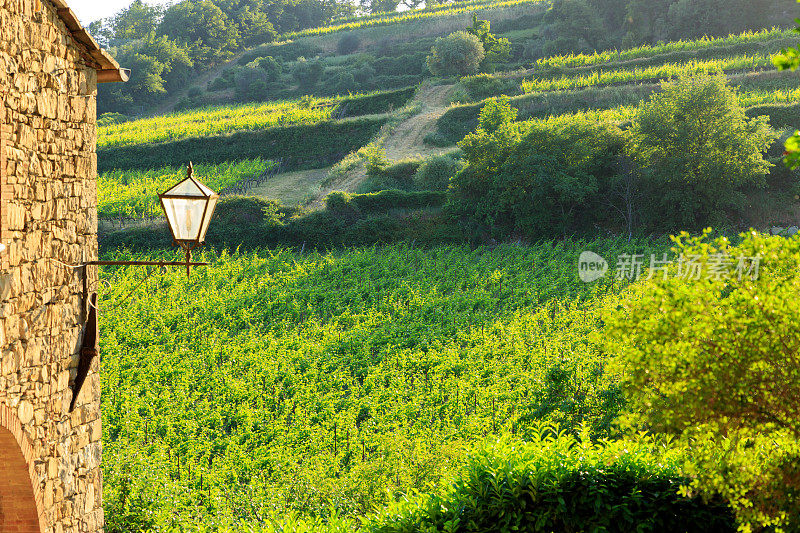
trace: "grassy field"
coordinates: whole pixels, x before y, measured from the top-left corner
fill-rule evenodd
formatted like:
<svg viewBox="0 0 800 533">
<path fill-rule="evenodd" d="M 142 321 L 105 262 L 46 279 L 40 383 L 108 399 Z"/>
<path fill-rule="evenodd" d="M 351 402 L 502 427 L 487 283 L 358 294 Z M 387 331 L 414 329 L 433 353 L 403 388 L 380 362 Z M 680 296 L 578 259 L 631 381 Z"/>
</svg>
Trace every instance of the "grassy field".
<svg viewBox="0 0 800 533">
<path fill-rule="evenodd" d="M 648 253 L 663 249 L 665 244 L 602 240 L 480 249 L 449 247 L 421 250 L 404 245 L 302 255 L 285 250 L 197 255 L 213 265 L 193 271 L 189 282 L 179 270 L 147 276 L 139 269 L 104 269 L 103 301 L 125 303 L 102 315 L 105 505 L 110 531 L 118 531 L 121 523 L 146 529 L 213 516 L 255 521 L 296 512 L 313 517 L 334 510 L 342 516 L 362 516 L 408 490 L 428 490 L 459 463 L 475 441 L 507 432 L 524 438 L 544 420 L 560 423 L 565 430 L 586 422 L 596 435 L 604 435 L 621 404 L 612 376 L 603 372 L 604 358 L 586 337 L 599 328 L 597 307 L 622 287 L 610 279 L 588 286 L 577 279 L 577 256 L 589 248 L 611 259 L 619 253 Z M 147 257 L 173 257 L 169 251 Z"/>
</svg>

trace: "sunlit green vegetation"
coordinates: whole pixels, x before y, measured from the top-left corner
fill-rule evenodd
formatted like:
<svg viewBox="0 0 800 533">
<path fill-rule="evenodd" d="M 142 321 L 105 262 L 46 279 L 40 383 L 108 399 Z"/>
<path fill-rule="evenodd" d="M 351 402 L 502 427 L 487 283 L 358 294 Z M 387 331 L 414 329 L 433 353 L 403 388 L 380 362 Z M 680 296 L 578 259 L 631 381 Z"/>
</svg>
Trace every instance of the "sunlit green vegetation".
<svg viewBox="0 0 800 533">
<path fill-rule="evenodd" d="M 682 51 L 695 51 L 707 49 L 718 49 L 721 54 L 732 45 L 747 44 L 769 44 L 773 52 L 781 48 L 778 41 L 794 39 L 793 32 L 786 29 L 774 28 L 747 32 L 726 37 L 703 37 L 699 39 L 672 41 L 657 45 L 647 45 L 627 49 L 599 51 L 589 54 L 572 54 L 551 56 L 539 59 L 536 63 L 537 69 L 545 69 L 555 67 L 580 67 L 640 59 Z M 779 46 L 772 46 L 775 42 Z"/>
<path fill-rule="evenodd" d="M 214 516 L 253 520 L 291 513 L 361 515 L 411 489 L 428 490 L 459 463 L 476 440 L 508 432 L 525 438 L 543 419 L 559 423 L 567 430 L 585 423 L 593 435 L 608 435 L 609 423 L 622 406 L 613 375 L 604 373 L 605 358 L 586 338 L 598 328 L 599 302 L 621 289 L 612 278 L 590 286 L 577 279 L 576 258 L 587 246 L 611 260 L 620 252 L 656 253 L 665 245 L 607 240 L 476 249 L 448 247 L 423 250 L 401 245 L 305 256 L 285 250 L 201 256 L 213 265 L 193 271 L 188 283 L 184 271 L 156 272 L 142 283 L 144 272 L 132 269 L 103 270 L 102 299 L 110 305 L 132 296 L 112 312 L 102 313 L 105 504 L 109 530 L 148 528 Z M 173 257 L 167 252 L 148 257 Z"/>
<path fill-rule="evenodd" d="M 448 4 L 437 10 L 414 10 L 390 14 L 373 18 L 355 19 L 351 22 L 347 22 L 339 24 L 335 22 L 327 26 L 304 30 L 286 35 L 287 40 L 305 36 L 323 35 L 335 32 L 385 25 L 392 25 L 400 23 L 420 21 L 429 19 L 483 11 L 490 9 L 494 10 L 528 4 L 542 4 L 544 0 L 505 0 L 496 2 L 468 2 Z"/>
<path fill-rule="evenodd" d="M 164 167 L 159 169 L 139 170 L 119 170 L 100 173 L 97 180 L 98 198 L 98 214 L 102 217 L 142 217 L 162 214 L 157 195 L 187 176 L 185 167 Z M 276 163 L 255 159 L 212 165 L 196 165 L 194 169 L 196 178 L 216 191 L 220 191 L 235 184 L 244 178 L 257 176 Z"/>
<path fill-rule="evenodd" d="M 722 60 L 696 61 L 684 63 L 670 63 L 643 68 L 634 68 L 621 70 L 597 71 L 584 75 L 566 76 L 550 79 L 544 79 L 536 78 L 523 81 L 522 90 L 526 93 L 569 89 L 605 85 L 631 83 L 675 78 L 687 75 L 704 74 L 737 70 L 747 70 L 751 71 L 771 67 L 772 65 L 770 56 L 757 55 L 730 57 Z"/>
<path fill-rule="evenodd" d="M 258 130 L 272 127 L 305 124 L 313 124 L 330 118 L 332 108 L 328 101 L 320 100 L 311 105 L 306 101 L 269 102 L 260 104 L 214 107 L 177 113 L 109 125 L 99 129 L 97 147 L 103 148 L 169 141 L 194 137 L 216 135 L 240 131 Z"/>
</svg>

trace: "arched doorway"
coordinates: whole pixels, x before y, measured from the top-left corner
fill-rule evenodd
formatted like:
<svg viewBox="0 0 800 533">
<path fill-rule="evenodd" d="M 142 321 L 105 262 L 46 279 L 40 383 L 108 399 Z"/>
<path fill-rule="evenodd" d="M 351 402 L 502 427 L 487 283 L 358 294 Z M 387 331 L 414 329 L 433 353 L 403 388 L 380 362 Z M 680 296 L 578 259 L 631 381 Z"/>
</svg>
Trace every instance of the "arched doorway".
<svg viewBox="0 0 800 533">
<path fill-rule="evenodd" d="M 31 479 L 29 468 L 31 448 L 23 436 L 19 422 L 11 410 L 0 404 L 0 533 L 12 532 L 17 533 L 41 533 L 45 530 L 41 519 L 41 501 L 35 491 Z"/>
</svg>

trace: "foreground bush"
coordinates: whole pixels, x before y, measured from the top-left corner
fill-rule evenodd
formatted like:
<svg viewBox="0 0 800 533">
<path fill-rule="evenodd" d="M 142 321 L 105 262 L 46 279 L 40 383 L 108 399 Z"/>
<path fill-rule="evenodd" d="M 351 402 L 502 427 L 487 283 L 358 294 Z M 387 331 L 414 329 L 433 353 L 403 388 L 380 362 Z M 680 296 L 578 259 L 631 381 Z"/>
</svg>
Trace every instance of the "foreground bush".
<svg viewBox="0 0 800 533">
<path fill-rule="evenodd" d="M 634 287 L 616 308 L 608 313 L 605 335 L 609 351 L 618 358 L 619 367 L 624 370 L 622 382 L 638 424 L 644 423 L 656 430 L 681 436 L 692 449 L 696 464 L 694 488 L 721 493 L 731 501 L 742 523 L 749 526 L 780 525 L 797 532 L 800 527 L 800 388 L 800 325 L 797 320 L 796 298 L 800 287 L 800 238 L 767 237 L 754 232 L 743 236 L 742 243 L 734 247 L 724 238 L 713 240 L 684 234 L 676 240 L 676 252 L 683 255 L 683 276 L 662 276 L 659 272 L 652 281 Z"/>
<path fill-rule="evenodd" d="M 687 498 L 678 495 L 679 486 L 687 480 L 680 475 L 681 455 L 654 440 L 642 437 L 635 441 L 601 442 L 544 432 L 542 436 L 534 435 L 530 442 L 501 441 L 469 456 L 464 467 L 449 486 L 440 494 L 416 498 L 389 508 L 365 528 L 372 533 L 431 532 L 507 532 L 594 531 L 617 532 L 644 531 L 718 532 L 734 530 L 732 515 L 726 506 L 717 501 L 705 503 L 699 498 Z"/>
</svg>

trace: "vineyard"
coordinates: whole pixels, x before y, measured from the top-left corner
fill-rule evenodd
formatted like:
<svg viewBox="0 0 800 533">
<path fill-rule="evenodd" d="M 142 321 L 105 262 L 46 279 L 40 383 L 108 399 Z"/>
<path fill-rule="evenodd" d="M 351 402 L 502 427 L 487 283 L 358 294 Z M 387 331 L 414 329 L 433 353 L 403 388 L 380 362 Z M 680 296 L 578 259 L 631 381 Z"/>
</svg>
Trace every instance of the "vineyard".
<svg viewBox="0 0 800 533">
<path fill-rule="evenodd" d="M 552 79 L 534 79 L 523 81 L 522 86 L 523 93 L 564 90 L 586 87 L 649 82 L 680 77 L 681 76 L 721 72 L 738 71 L 755 71 L 772 67 L 770 56 L 740 56 L 717 60 L 694 62 L 665 64 L 643 68 L 636 68 L 621 70 L 597 71 L 587 75 L 568 76 Z"/>
<path fill-rule="evenodd" d="M 411 10 L 401 13 L 383 14 L 378 16 L 359 18 L 349 22 L 334 23 L 324 27 L 308 29 L 285 35 L 284 39 L 296 39 L 302 37 L 325 35 L 332 33 L 378 26 L 391 25 L 413 22 L 423 21 L 464 14 L 478 13 L 488 10 L 499 10 L 505 8 L 510 8 L 527 4 L 543 4 L 543 0 L 506 0 L 502 1 L 478 1 L 458 2 L 451 4 L 445 4 L 435 9 Z"/>
<path fill-rule="evenodd" d="M 281 102 L 236 106 L 227 106 L 173 113 L 168 115 L 131 121 L 104 127 L 99 131 L 98 142 L 98 149 L 141 144 L 171 141 L 193 137 L 217 135 L 241 131 L 257 130 L 280 126 L 311 124 L 330 119 L 333 107 L 330 102 L 324 100 L 316 102 Z"/>
<path fill-rule="evenodd" d="M 161 217 L 163 213 L 157 195 L 184 178 L 186 174 L 186 167 L 165 167 L 157 169 L 124 171 L 120 170 L 101 173 L 98 177 L 98 213 L 101 218 L 138 218 Z M 226 190 L 235 189 L 237 193 L 244 192 L 239 190 L 243 181 L 256 178 L 277 167 L 276 162 L 256 160 L 239 161 L 214 165 L 197 165 L 194 170 L 204 183 L 216 191 L 224 194 Z"/>
<path fill-rule="evenodd" d="M 706 172 L 737 177 L 733 200 L 712 213 L 727 232 L 795 216 L 798 175 L 781 164 L 781 136 L 800 123 L 800 76 L 774 68 L 773 54 L 797 41 L 796 34 L 779 28 L 603 51 L 542 56 L 553 26 L 543 0 L 469 0 L 417 10 L 371 14 L 289 34 L 242 52 L 181 102 L 181 112 L 102 125 L 98 145 L 98 207 L 102 259 L 174 260 L 156 194 L 183 177 L 189 159 L 198 178 L 221 195 L 205 245 L 194 257 L 211 265 L 191 272 L 101 268 L 104 502 L 107 532 L 226 533 L 484 533 L 488 531 L 698 531 L 734 531 L 730 501 L 683 489 L 692 457 L 674 441 L 654 434 L 622 436 L 619 415 L 633 415 L 622 372 L 605 342 L 606 315 L 642 287 L 609 275 L 594 283 L 580 282 L 575 265 L 582 251 L 595 251 L 614 268 L 621 253 L 647 259 L 670 251 L 673 213 L 699 211 Z M 744 136 L 756 152 L 730 151 L 709 140 L 686 153 L 719 155 L 699 172 L 674 171 L 675 180 L 649 174 L 640 189 L 636 178 L 662 160 L 643 158 L 647 125 L 653 128 L 682 113 L 643 121 L 643 109 L 659 95 L 693 84 L 716 97 L 712 124 L 740 127 L 718 141 L 739 150 Z M 467 76 L 433 77 L 425 60 L 439 37 L 465 28 L 472 13 L 491 20 L 491 32 L 509 39 L 508 57 Z M 728 172 L 729 153 L 746 153 L 752 168 Z M 681 181 L 688 173 L 699 180 L 690 186 Z"/>
<path fill-rule="evenodd" d="M 506 433 L 522 437 L 535 434 L 541 420 L 559 423 L 564 430 L 586 423 L 594 435 L 608 435 L 610 421 L 622 406 L 612 376 L 603 372 L 604 359 L 586 337 L 598 327 L 598 306 L 622 287 L 611 280 L 586 286 L 576 278 L 575 259 L 586 245 L 568 242 L 527 247 L 503 246 L 493 250 L 450 247 L 421 250 L 402 245 L 323 254 L 299 254 L 286 250 L 201 255 L 213 265 L 194 271 L 188 284 L 183 273 L 104 269 L 102 299 L 115 309 L 102 315 L 106 506 L 109 530 L 161 528 L 212 516 L 255 522 L 296 512 L 308 517 L 334 511 L 343 517 L 364 516 L 402 492 L 432 489 L 441 477 L 459 465 L 474 441 Z M 605 240 L 589 246 L 608 259 L 620 253 L 655 253 L 665 246 Z M 131 258 L 116 252 L 107 258 Z"/>
<path fill-rule="evenodd" d="M 756 31 L 750 31 L 726 37 L 705 37 L 694 40 L 677 40 L 653 46 L 647 45 L 621 50 L 597 51 L 591 54 L 578 54 L 558 55 L 537 59 L 536 70 L 545 70 L 553 68 L 570 68 L 596 66 L 614 63 L 647 60 L 660 56 L 679 53 L 686 54 L 702 54 L 706 57 L 720 56 L 732 53 L 752 53 L 763 52 L 774 53 L 783 47 L 795 44 L 793 32 L 782 29 L 775 28 Z"/>
</svg>

